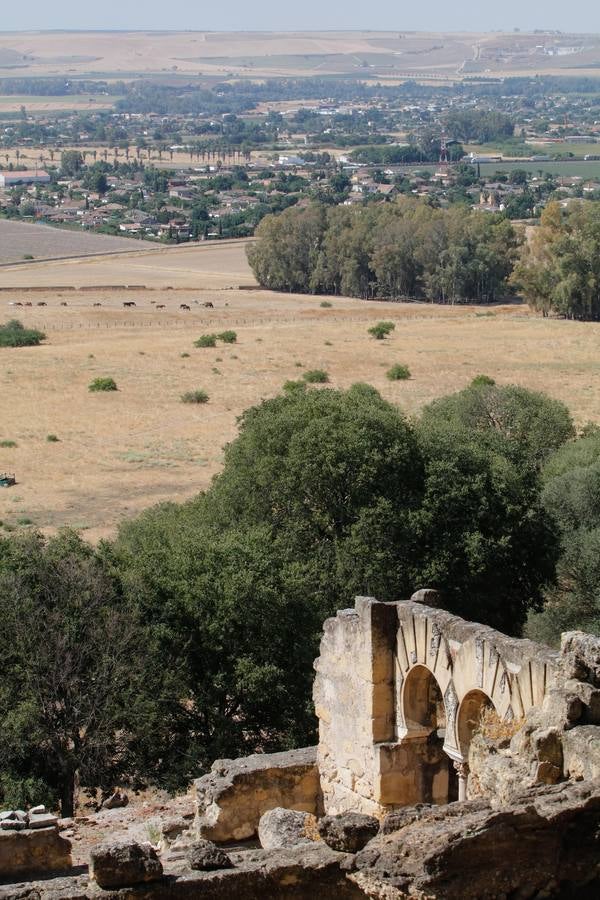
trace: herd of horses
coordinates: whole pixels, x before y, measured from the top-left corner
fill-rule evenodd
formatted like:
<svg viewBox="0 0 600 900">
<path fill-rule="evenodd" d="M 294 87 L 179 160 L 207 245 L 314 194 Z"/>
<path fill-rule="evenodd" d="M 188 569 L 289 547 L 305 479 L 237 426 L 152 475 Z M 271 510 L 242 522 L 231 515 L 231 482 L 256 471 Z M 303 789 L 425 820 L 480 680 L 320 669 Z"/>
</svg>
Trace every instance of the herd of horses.
<svg viewBox="0 0 600 900">
<path fill-rule="evenodd" d="M 10 305 L 18 307 L 32 307 L 34 304 L 28 301 L 25 302 L 17 301 L 10 304 Z M 123 308 L 132 308 L 137 306 L 136 301 L 123 301 Z M 191 311 L 191 306 L 185 303 L 181 303 L 179 306 L 179 310 Z M 152 306 L 153 304 L 156 309 L 166 309 L 166 304 L 158 304 L 154 301 L 150 301 Z M 214 304 L 210 301 L 206 301 L 201 304 L 204 308 L 214 308 Z M 47 301 L 38 301 L 35 306 L 42 307 L 47 307 Z M 99 302 L 94 302 L 92 307 L 101 307 L 103 303 Z M 69 304 L 65 301 L 61 301 L 59 305 L 66 308 Z M 194 301 L 195 304 L 199 304 L 199 301 Z"/>
</svg>

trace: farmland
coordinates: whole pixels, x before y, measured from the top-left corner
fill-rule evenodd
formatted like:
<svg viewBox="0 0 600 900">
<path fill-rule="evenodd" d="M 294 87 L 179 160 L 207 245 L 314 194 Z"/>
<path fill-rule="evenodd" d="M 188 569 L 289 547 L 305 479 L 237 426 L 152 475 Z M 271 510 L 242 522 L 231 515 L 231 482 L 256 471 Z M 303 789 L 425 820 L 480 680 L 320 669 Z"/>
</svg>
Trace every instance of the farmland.
<svg viewBox="0 0 600 900">
<path fill-rule="evenodd" d="M 17 445 L 0 447 L 0 469 L 16 472 L 18 484 L 0 495 L 0 518 L 7 527 L 30 522 L 50 531 L 67 523 L 81 528 L 93 539 L 112 533 L 118 522 L 161 500 L 184 500 L 207 486 L 222 464 L 222 446 L 236 435 L 236 418 L 247 407 L 277 393 L 284 382 L 316 367 L 327 371 L 335 388 L 365 380 L 411 415 L 435 397 L 464 386 L 481 371 L 503 383 L 514 382 L 549 393 L 567 403 L 580 423 L 600 420 L 600 403 L 595 386 L 600 370 L 597 352 L 600 325 L 540 319 L 518 304 L 487 309 L 365 302 L 331 297 L 331 307 L 321 307 L 322 298 L 240 289 L 235 285 L 252 283 L 242 243 L 166 249 L 154 254 L 106 257 L 74 263 L 51 262 L 3 268 L 2 284 L 16 289 L 0 293 L 2 319 L 20 317 L 26 325 L 41 328 L 49 337 L 43 346 L 0 351 L 2 440 Z M 16 285 L 72 284 L 93 285 L 121 282 L 129 270 L 128 282 L 145 283 L 149 290 L 126 293 L 136 308 L 123 309 L 123 295 L 117 291 L 25 291 Z M 199 334 L 236 330 L 237 344 L 198 349 L 192 345 Z M 367 328 L 382 317 L 396 322 L 394 335 L 382 342 L 368 337 Z M 102 376 L 113 376 L 120 390 L 107 394 L 89 394 L 88 383 Z M 396 362 L 407 364 L 413 376 L 406 382 L 389 382 L 384 373 Z M 182 392 L 204 388 L 210 402 L 196 408 L 180 402 Z M 26 301 L 34 305 L 16 311 L 12 304 Z"/>
<path fill-rule="evenodd" d="M 155 245 L 135 243 L 130 239 L 98 234 L 91 234 L 71 229 L 59 229 L 44 225 L 24 223 L 0 219 L 0 264 L 15 262 L 30 255 L 35 258 L 80 257 L 101 253 L 108 253 L 135 249 L 144 251 L 155 249 Z"/>
<path fill-rule="evenodd" d="M 70 76 L 118 78 L 141 74 L 167 74 L 172 77 L 193 74 L 221 78 L 233 75 L 245 77 L 341 74 L 389 80 L 408 74 L 426 75 L 431 79 L 460 79 L 465 74 L 523 74 L 539 71 L 550 73 L 575 71 L 579 74 L 596 74 L 598 37 L 593 35 L 544 35 L 544 42 L 548 47 L 540 50 L 540 36 L 533 34 L 339 31 L 267 33 L 181 32 L 56 32 L 3 33 L 0 39 L 0 70 L 19 75 L 56 75 L 68 72 Z"/>
</svg>

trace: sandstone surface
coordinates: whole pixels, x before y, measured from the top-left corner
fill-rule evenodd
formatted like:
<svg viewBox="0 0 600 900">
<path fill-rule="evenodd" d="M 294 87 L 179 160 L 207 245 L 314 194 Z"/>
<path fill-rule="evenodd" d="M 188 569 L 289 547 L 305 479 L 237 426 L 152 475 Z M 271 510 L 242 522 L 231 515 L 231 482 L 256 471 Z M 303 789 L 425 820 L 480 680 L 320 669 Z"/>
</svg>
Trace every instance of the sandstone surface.
<svg viewBox="0 0 600 900">
<path fill-rule="evenodd" d="M 256 835 L 261 816 L 270 809 L 281 807 L 316 814 L 320 813 L 320 794 L 319 777 L 316 761 L 316 748 L 311 747 L 282 753 L 259 754 L 236 760 L 216 760 L 209 773 L 194 782 L 197 808 L 196 829 L 198 837 L 220 842 L 246 839 Z"/>
<path fill-rule="evenodd" d="M 389 900 L 495 900 L 508 897 L 593 897 L 600 887 L 600 849 L 598 839 L 600 824 L 600 782 L 535 787 L 522 794 L 510 807 L 499 810 L 482 801 L 470 801 L 442 807 L 421 808 L 414 819 L 408 810 L 399 817 L 397 829 L 374 839 L 355 858 L 355 871 L 349 876 L 368 897 Z"/>
</svg>

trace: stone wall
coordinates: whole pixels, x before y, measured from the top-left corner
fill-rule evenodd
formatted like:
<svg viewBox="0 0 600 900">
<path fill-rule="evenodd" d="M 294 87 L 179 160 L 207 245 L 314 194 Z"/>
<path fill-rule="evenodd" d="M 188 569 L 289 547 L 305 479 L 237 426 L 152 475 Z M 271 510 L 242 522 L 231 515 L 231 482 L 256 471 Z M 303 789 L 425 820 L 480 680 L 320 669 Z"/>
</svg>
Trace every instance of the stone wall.
<svg viewBox="0 0 600 900">
<path fill-rule="evenodd" d="M 558 666 L 558 653 L 530 641 L 512 639 L 486 626 L 468 622 L 441 609 L 423 605 L 421 599 L 435 599 L 435 592 L 423 591 L 406 602 L 383 603 L 371 598 L 356 598 L 355 610 L 343 610 L 325 623 L 314 688 L 315 709 L 319 720 L 318 761 L 325 811 L 335 813 L 353 809 L 380 816 L 391 808 L 421 801 L 446 802 L 465 792 L 465 775 L 471 738 L 483 706 L 492 706 L 501 720 L 509 722 L 523 718 L 530 710 L 541 705 Z M 452 764 L 458 765 L 458 787 Z"/>
<path fill-rule="evenodd" d="M 199 837 L 222 842 L 247 839 L 256 835 L 260 818 L 264 812 L 277 807 L 283 807 L 319 815 L 322 806 L 318 771 L 316 761 L 316 748 L 305 748 L 282 753 L 259 754 L 235 760 L 217 760 L 209 773 L 194 782 L 197 809 L 195 827 Z"/>
<path fill-rule="evenodd" d="M 46 814 L 42 807 L 38 813 L 27 813 L 19 811 L 0 813 L 0 881 L 32 875 L 46 875 L 68 870 L 72 867 L 71 842 L 59 835 L 56 817 Z"/>
</svg>

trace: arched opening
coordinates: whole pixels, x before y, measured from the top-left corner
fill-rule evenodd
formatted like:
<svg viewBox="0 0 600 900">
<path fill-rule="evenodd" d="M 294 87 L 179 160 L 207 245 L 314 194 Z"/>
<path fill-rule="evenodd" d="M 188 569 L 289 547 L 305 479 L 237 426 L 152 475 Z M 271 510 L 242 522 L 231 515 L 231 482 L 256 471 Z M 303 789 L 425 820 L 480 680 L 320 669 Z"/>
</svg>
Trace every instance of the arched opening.
<svg viewBox="0 0 600 900">
<path fill-rule="evenodd" d="M 479 690 L 472 690 L 464 696 L 458 712 L 457 727 L 457 738 L 462 757 L 462 762 L 456 764 L 459 777 L 459 784 L 458 791 L 460 800 L 468 799 L 469 795 L 468 787 L 469 781 L 469 749 L 474 734 L 481 724 L 482 715 L 486 709 L 494 708 L 492 702 L 486 694 Z"/>
<path fill-rule="evenodd" d="M 408 732 L 414 734 L 418 733 L 429 734 L 434 731 L 445 731 L 446 723 L 446 717 L 443 699 L 438 683 L 432 673 L 425 666 L 417 665 L 411 669 L 405 681 L 403 693 L 403 708 L 405 725 Z"/>
<path fill-rule="evenodd" d="M 409 764 L 413 772 L 414 781 L 409 802 L 424 802 L 444 804 L 458 799 L 458 780 L 453 764 L 443 749 L 446 733 L 446 710 L 441 690 L 433 673 L 423 665 L 416 665 L 410 670 L 404 681 L 401 700 L 405 732 L 401 745 L 410 758 Z"/>
<path fill-rule="evenodd" d="M 482 713 L 487 709 L 493 708 L 492 700 L 483 692 L 479 690 L 473 690 L 466 694 L 461 703 L 458 715 L 457 733 L 459 746 L 464 760 L 468 760 L 469 747 L 474 733 L 479 727 L 481 722 Z"/>
</svg>

